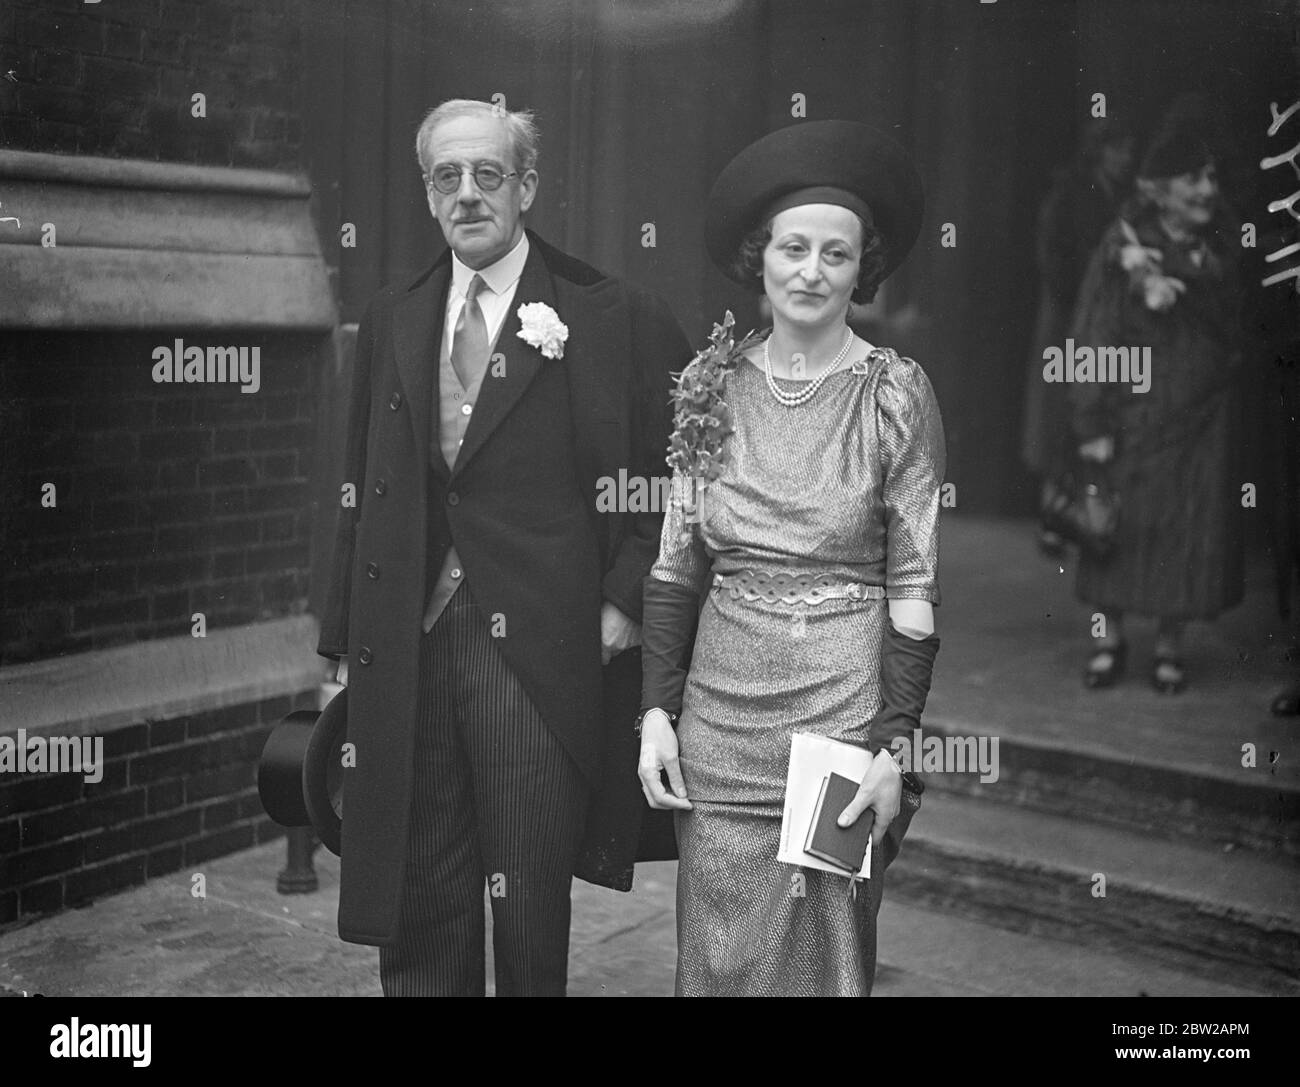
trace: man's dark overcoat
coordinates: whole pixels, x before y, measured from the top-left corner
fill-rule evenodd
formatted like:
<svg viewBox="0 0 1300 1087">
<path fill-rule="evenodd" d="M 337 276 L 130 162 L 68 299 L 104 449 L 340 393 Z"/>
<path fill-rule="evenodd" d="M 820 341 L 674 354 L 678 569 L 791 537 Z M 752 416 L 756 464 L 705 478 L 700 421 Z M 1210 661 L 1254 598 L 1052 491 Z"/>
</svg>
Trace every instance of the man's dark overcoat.
<svg viewBox="0 0 1300 1087">
<path fill-rule="evenodd" d="M 595 502 L 601 477 L 663 476 L 670 423 L 671 374 L 690 360 L 690 347 L 663 300 L 555 250 L 529 231 L 530 252 L 455 465 L 450 471 L 438 449 L 435 375 L 452 267 L 448 252 L 409 287 L 385 290 L 370 303 L 358 332 L 346 441 L 345 482 L 355 484 L 356 506 L 342 506 L 318 652 L 349 657 L 348 734 L 356 765 L 345 768 L 339 930 L 344 940 L 383 946 L 395 936 L 407 854 L 421 623 L 428 590 L 454 537 L 469 586 L 514 673 L 596 792 L 578 876 L 627 890 L 646 808 L 637 784 L 632 723 L 640 677 L 636 652 L 619 656 L 602 677 L 599 611 L 606 600 L 639 623 L 642 583 L 657 553 L 662 512 L 600 513 Z M 520 305 L 545 302 L 569 328 L 562 359 L 550 359 L 520 338 Z M 574 470 L 554 471 L 571 457 Z"/>
</svg>

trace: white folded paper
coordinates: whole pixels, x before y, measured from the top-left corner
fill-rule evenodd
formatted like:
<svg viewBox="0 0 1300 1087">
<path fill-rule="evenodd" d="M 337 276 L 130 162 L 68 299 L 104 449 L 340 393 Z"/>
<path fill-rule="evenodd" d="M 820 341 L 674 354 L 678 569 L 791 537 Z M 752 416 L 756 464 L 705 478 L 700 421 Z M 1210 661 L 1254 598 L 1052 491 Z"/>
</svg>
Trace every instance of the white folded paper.
<svg viewBox="0 0 1300 1087">
<path fill-rule="evenodd" d="M 806 852 L 803 847 L 807 841 L 822 782 L 832 771 L 859 783 L 863 780 L 872 761 L 870 750 L 819 735 L 797 732 L 793 734 L 778 855 L 779 862 L 827 871 L 849 878 L 848 872 Z M 872 844 L 869 840 L 859 877 L 869 878 Z"/>
</svg>

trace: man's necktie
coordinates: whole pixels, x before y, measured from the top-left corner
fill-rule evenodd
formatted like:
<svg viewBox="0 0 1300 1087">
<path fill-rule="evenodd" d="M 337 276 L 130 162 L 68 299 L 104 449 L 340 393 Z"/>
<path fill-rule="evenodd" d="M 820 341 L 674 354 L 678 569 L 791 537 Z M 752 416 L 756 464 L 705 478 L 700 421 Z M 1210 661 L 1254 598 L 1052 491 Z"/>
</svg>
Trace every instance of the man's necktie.
<svg viewBox="0 0 1300 1087">
<path fill-rule="evenodd" d="M 485 283 L 481 276 L 475 274 L 466 293 L 466 299 L 455 326 L 450 361 L 463 387 L 468 390 L 473 388 L 475 382 L 480 378 L 487 363 L 489 346 L 485 320 L 476 296 Z"/>
</svg>

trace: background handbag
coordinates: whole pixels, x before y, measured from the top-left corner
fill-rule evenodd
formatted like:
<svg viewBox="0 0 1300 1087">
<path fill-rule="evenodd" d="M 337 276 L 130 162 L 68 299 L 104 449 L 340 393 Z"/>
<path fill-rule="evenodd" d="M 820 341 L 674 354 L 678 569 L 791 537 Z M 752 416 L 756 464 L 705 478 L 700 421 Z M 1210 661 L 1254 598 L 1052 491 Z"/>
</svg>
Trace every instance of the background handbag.
<svg viewBox="0 0 1300 1087">
<path fill-rule="evenodd" d="M 1110 480 L 1109 473 L 1104 465 L 1080 461 L 1075 468 L 1063 477 L 1056 492 L 1043 507 L 1042 517 L 1043 525 L 1073 542 L 1095 559 L 1105 559 L 1112 551 L 1120 514 L 1120 497 Z"/>
</svg>

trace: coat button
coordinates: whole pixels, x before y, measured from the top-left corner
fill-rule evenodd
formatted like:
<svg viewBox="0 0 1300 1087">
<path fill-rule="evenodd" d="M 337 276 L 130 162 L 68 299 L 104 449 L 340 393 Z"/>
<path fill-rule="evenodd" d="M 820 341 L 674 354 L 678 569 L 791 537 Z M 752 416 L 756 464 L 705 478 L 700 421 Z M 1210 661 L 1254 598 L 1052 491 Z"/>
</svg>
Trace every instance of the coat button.
<svg viewBox="0 0 1300 1087">
<path fill-rule="evenodd" d="M 400 392 L 394 392 L 391 397 L 389 403 L 390 410 L 397 411 L 401 404 L 402 398 Z"/>
<path fill-rule="evenodd" d="M 387 488 L 386 481 L 381 478 L 376 480 L 374 487 L 374 490 L 377 495 L 382 496 L 386 493 Z"/>
<path fill-rule="evenodd" d="M 457 492 L 452 491 L 447 494 L 446 500 L 448 505 L 455 506 L 459 503 L 459 496 Z"/>
<path fill-rule="evenodd" d="M 369 578 L 373 580 L 378 579 L 380 571 L 378 564 L 374 562 L 367 563 L 366 571 Z"/>
<path fill-rule="evenodd" d="M 373 656 L 369 647 L 363 646 L 359 649 L 358 660 L 362 665 L 368 665 L 372 662 Z"/>
</svg>

